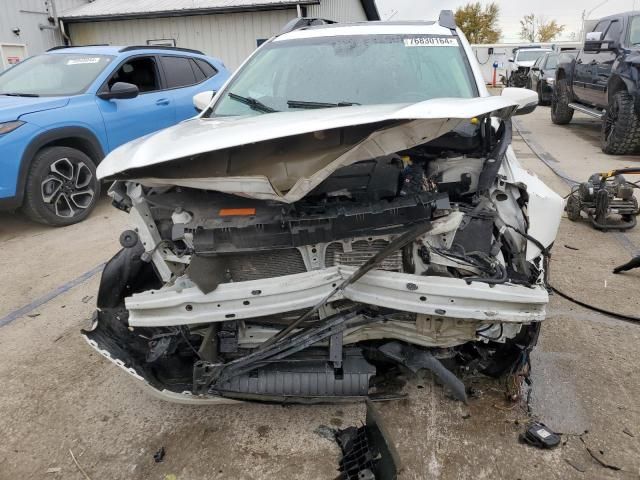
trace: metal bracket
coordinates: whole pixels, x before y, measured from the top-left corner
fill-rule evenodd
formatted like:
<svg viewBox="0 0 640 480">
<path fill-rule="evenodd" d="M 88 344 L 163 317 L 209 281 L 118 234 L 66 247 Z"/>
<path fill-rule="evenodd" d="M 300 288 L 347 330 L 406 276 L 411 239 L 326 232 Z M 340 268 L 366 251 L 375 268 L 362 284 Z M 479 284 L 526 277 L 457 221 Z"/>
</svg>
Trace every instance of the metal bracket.
<svg viewBox="0 0 640 480">
<path fill-rule="evenodd" d="M 343 354 L 343 330 L 331 336 L 329 342 L 329 360 L 332 362 L 335 369 L 339 369 L 342 368 Z"/>
</svg>

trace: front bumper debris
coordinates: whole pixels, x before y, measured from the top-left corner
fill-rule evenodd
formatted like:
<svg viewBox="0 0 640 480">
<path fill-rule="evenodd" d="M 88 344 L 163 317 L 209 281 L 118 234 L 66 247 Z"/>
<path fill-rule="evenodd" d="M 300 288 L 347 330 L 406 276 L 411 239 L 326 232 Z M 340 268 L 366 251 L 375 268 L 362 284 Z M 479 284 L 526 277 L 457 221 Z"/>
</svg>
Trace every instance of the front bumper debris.
<svg viewBox="0 0 640 480">
<path fill-rule="evenodd" d="M 126 299 L 126 307 L 129 312 L 129 324 L 134 327 L 169 326 L 248 319 L 312 307 L 330 293 L 335 286 L 353 274 L 356 268 L 340 266 L 282 277 L 219 285 L 216 290 L 204 295 L 196 286 L 178 282 L 173 286 L 132 295 Z M 485 283 L 468 283 L 461 279 L 422 276 L 393 272 L 373 270 L 338 294 L 331 301 L 345 299 L 407 312 L 444 317 L 494 322 L 527 323 L 544 320 L 549 293 L 541 286 L 530 287 L 508 284 L 491 286 Z"/>
</svg>

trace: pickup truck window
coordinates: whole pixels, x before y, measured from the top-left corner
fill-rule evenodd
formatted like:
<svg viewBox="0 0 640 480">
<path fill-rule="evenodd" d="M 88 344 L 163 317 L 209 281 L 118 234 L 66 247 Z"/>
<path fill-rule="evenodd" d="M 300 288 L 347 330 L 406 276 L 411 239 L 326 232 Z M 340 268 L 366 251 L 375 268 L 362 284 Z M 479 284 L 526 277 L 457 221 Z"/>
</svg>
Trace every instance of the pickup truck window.
<svg viewBox="0 0 640 480">
<path fill-rule="evenodd" d="M 640 45 L 640 16 L 633 16 L 630 22 L 630 26 L 629 30 L 630 34 L 629 41 L 630 46 Z"/>
<path fill-rule="evenodd" d="M 537 59 L 548 52 L 548 50 L 530 50 L 526 51 L 519 51 L 517 55 L 517 61 L 521 62 L 525 61 L 532 61 Z"/>
<path fill-rule="evenodd" d="M 545 67 L 545 69 L 550 70 L 555 69 L 557 68 L 558 60 L 558 56 L 556 55 L 549 55 L 547 59 Z"/>
<path fill-rule="evenodd" d="M 622 31 L 622 24 L 619 20 L 614 20 L 609 27 L 605 35 L 604 40 L 607 41 L 619 41 Z"/>
<path fill-rule="evenodd" d="M 607 29 L 610 22 L 610 20 L 601 20 L 596 26 L 593 30 L 593 32 L 598 32 L 605 33 Z"/>
</svg>

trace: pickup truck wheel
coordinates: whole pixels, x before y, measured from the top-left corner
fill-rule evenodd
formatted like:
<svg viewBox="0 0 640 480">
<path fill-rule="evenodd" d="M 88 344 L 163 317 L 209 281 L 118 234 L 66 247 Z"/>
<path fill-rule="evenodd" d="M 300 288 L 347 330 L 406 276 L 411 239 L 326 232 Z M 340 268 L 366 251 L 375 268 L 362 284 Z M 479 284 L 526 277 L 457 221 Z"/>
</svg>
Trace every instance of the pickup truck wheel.
<svg viewBox="0 0 640 480">
<path fill-rule="evenodd" d="M 80 222 L 86 218 L 95 206 L 100 194 L 100 183 L 97 178 L 95 165 L 91 159 L 81 151 L 67 147 L 48 147 L 39 151 L 33 160 L 27 179 L 24 203 L 22 209 L 25 214 L 34 221 L 53 226 L 65 226 Z"/>
<path fill-rule="evenodd" d="M 634 102 L 633 97 L 625 91 L 616 93 L 610 101 L 602 120 L 601 141 L 601 146 L 604 153 L 615 155 L 622 155 L 634 153 L 640 145 L 640 121 L 635 111 Z"/>
<path fill-rule="evenodd" d="M 564 125 L 569 123 L 573 119 L 574 110 L 568 106 L 570 101 L 566 79 L 559 79 L 556 83 L 552 96 L 551 107 L 551 118 L 553 123 L 559 125 Z"/>
</svg>

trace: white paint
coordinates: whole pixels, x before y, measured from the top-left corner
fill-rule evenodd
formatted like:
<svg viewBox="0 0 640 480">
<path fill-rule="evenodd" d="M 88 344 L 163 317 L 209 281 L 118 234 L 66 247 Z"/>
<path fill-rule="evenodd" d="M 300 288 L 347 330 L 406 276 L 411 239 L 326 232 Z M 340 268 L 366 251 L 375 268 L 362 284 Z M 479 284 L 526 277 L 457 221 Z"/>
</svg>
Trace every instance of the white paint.
<svg viewBox="0 0 640 480">
<path fill-rule="evenodd" d="M 230 320 L 229 314 L 236 320 L 272 315 L 312 307 L 324 298 L 340 283 L 351 276 L 357 269 L 353 267 L 337 266 L 287 276 L 242 282 L 221 284 L 212 292 L 204 294 L 185 277 L 176 285 L 132 295 L 124 300 L 129 314 L 129 325 L 135 327 L 187 325 Z M 343 299 L 397 310 L 441 317 L 490 322 L 525 323 L 544 320 L 549 296 L 543 286 L 529 287 L 511 284 L 490 286 L 484 283 L 467 284 L 465 280 L 445 277 L 424 276 L 378 270 L 373 270 L 332 298 L 332 302 Z M 407 290 L 408 282 L 417 285 L 417 290 Z M 250 293 L 257 290 L 261 291 L 259 297 Z"/>
</svg>

